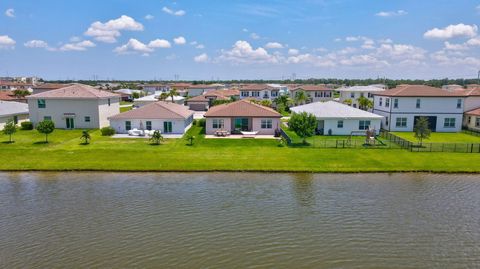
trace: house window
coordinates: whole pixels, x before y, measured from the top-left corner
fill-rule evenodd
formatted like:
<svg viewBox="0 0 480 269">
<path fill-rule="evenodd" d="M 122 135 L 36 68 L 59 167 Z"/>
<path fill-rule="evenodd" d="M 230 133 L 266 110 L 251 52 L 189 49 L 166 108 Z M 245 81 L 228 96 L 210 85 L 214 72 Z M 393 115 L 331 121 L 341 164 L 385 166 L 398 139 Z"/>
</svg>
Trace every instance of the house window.
<svg viewBox="0 0 480 269">
<path fill-rule="evenodd" d="M 39 99 L 37 100 L 38 108 L 46 108 L 46 104 L 45 99 Z"/>
<path fill-rule="evenodd" d="M 148 130 L 152 130 L 152 122 L 150 121 L 146 121 L 146 129 Z"/>
<path fill-rule="evenodd" d="M 252 91 L 252 96 L 255 97 L 259 97 L 260 96 L 260 92 L 258 91 L 254 91 L 253 93 Z"/>
<path fill-rule="evenodd" d="M 390 101 L 389 97 L 388 99 L 387 97 L 385 100 L 385 107 L 389 107 Z"/>
<path fill-rule="evenodd" d="M 264 129 L 271 129 L 272 127 L 272 119 L 262 119 L 261 122 L 261 128 Z"/>
<path fill-rule="evenodd" d="M 213 119 L 212 124 L 212 128 L 215 129 L 223 129 L 224 127 L 224 119 Z"/>
<path fill-rule="evenodd" d="M 355 93 L 353 92 L 350 94 L 351 98 L 355 98 Z"/>
<path fill-rule="evenodd" d="M 51 116 L 44 116 L 44 120 L 47 121 L 45 120 L 51 121 L 52 120 Z"/>
<path fill-rule="evenodd" d="M 471 122 L 471 116 L 469 116 L 468 119 L 468 124 L 472 123 Z"/>
<path fill-rule="evenodd" d="M 248 97 L 249 96 L 249 92 L 247 91 L 242 91 L 241 93 L 242 97 Z"/>
<path fill-rule="evenodd" d="M 462 106 L 462 99 L 457 99 L 457 109 L 460 109 Z"/>
<path fill-rule="evenodd" d="M 90 122 L 90 116 L 85 116 L 84 121 L 86 122 Z"/>
<path fill-rule="evenodd" d="M 111 104 L 111 100 L 109 98 L 108 100 L 108 106 L 112 105 Z"/>
<path fill-rule="evenodd" d="M 407 127 L 407 118 L 403 117 L 404 118 L 396 118 L 396 127 L 400 128 L 404 128 Z"/>
<path fill-rule="evenodd" d="M 337 120 L 337 128 L 343 128 L 343 124 L 344 124 L 343 120 L 339 120 L 338 122 Z"/>
<path fill-rule="evenodd" d="M 399 104 L 398 98 L 395 98 L 394 101 L 394 108 L 398 108 L 398 102 Z"/>
<path fill-rule="evenodd" d="M 359 123 L 359 130 L 367 130 L 369 127 L 371 122 L 368 120 L 360 120 Z"/>
<path fill-rule="evenodd" d="M 371 93 L 369 92 L 367 96 L 369 97 L 367 98 L 372 98 L 373 97 Z"/>
<path fill-rule="evenodd" d="M 278 95 L 278 91 L 271 91 L 271 96 L 273 97 L 277 97 Z"/>
<path fill-rule="evenodd" d="M 445 118 L 444 121 L 444 128 L 455 128 L 455 118 Z"/>
<path fill-rule="evenodd" d="M 421 106 L 421 99 L 416 99 L 416 107 L 418 110 Z"/>
<path fill-rule="evenodd" d="M 14 124 L 18 124 L 18 116 L 14 116 L 13 119 Z"/>
<path fill-rule="evenodd" d="M 125 128 L 127 131 L 131 130 L 131 121 L 126 121 L 125 124 Z"/>
<path fill-rule="evenodd" d="M 383 98 L 380 97 L 379 100 L 379 106 L 382 106 L 383 104 Z"/>
<path fill-rule="evenodd" d="M 389 119 L 387 116 L 385 119 L 385 124 L 387 127 L 389 123 Z"/>
<path fill-rule="evenodd" d="M 475 126 L 478 127 L 480 127 L 480 117 L 477 117 L 476 120 Z"/>
</svg>

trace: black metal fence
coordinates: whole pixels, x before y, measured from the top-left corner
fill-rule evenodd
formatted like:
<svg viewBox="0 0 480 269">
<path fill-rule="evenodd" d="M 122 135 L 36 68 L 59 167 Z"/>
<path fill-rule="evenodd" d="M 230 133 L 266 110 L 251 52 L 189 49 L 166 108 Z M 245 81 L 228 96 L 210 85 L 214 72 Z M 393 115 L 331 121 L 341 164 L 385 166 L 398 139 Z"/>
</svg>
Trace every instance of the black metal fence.
<svg viewBox="0 0 480 269">
<path fill-rule="evenodd" d="M 463 132 L 470 135 L 476 136 L 480 136 L 480 131 L 473 130 L 469 129 L 465 129 L 461 132 Z"/>
<path fill-rule="evenodd" d="M 412 152 L 446 152 L 469 153 L 480 153 L 480 143 L 414 143 L 390 133 L 387 131 L 382 131 L 381 136 L 388 140 L 398 144 L 402 148 L 406 149 Z"/>
</svg>

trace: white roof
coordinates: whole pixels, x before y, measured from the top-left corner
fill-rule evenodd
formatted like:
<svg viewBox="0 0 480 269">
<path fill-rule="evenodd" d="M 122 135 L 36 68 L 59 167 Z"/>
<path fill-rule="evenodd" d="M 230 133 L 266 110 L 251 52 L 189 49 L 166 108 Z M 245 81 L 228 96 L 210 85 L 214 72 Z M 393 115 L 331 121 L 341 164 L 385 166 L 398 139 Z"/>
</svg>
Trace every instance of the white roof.
<svg viewBox="0 0 480 269">
<path fill-rule="evenodd" d="M 28 104 L 24 103 L 7 101 L 0 101 L 0 116 L 7 116 L 24 114 L 28 114 L 29 112 L 28 108 Z"/>
<path fill-rule="evenodd" d="M 380 119 L 384 117 L 382 116 L 365 111 L 343 104 L 333 101 L 329 101 L 325 102 L 316 102 L 312 103 L 291 108 L 290 110 L 297 113 L 305 112 L 310 113 L 314 115 L 318 118 L 353 119 L 363 119 L 361 118 L 370 119 Z"/>
<path fill-rule="evenodd" d="M 126 89 L 121 89 L 113 91 L 116 93 L 131 94 L 133 94 L 135 92 L 139 93 L 143 91 L 140 90 Z"/>
<path fill-rule="evenodd" d="M 344 87 L 340 88 L 335 91 L 344 92 L 376 92 L 383 91 L 386 89 L 375 86 L 371 85 L 372 86 L 362 86 Z"/>
<path fill-rule="evenodd" d="M 135 101 L 158 101 L 159 94 L 151 94 L 153 95 L 149 95 L 136 99 L 133 100 Z M 174 96 L 174 99 L 175 101 L 184 100 L 185 98 L 181 96 Z M 171 97 L 168 97 L 164 100 L 168 101 L 171 101 Z"/>
</svg>

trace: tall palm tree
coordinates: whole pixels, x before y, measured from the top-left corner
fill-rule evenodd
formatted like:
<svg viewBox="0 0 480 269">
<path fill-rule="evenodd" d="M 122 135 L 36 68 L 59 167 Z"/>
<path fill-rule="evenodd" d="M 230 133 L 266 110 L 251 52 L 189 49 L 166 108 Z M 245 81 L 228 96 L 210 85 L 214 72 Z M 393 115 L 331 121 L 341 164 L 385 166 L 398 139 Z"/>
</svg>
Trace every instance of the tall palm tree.
<svg viewBox="0 0 480 269">
<path fill-rule="evenodd" d="M 308 97 L 305 91 L 301 90 L 301 91 L 296 92 L 295 97 L 295 101 L 297 105 L 300 104 L 304 104 L 308 99 Z"/>
<path fill-rule="evenodd" d="M 179 95 L 178 91 L 176 90 L 178 89 L 173 88 L 173 90 L 172 88 L 168 94 L 171 98 L 172 102 L 173 104 L 174 102 L 174 97 Z"/>
</svg>

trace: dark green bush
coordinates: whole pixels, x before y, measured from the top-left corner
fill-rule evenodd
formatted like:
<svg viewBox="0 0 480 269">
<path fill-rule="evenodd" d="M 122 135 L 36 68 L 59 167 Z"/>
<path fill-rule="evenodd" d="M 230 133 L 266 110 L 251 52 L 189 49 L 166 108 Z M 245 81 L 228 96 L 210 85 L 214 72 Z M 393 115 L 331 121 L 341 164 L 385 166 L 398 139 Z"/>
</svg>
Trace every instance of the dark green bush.
<svg viewBox="0 0 480 269">
<path fill-rule="evenodd" d="M 116 130 L 111 127 L 104 127 L 100 129 L 102 136 L 113 136 L 116 132 L 114 131 Z"/>
<path fill-rule="evenodd" d="M 24 130 L 33 130 L 33 124 L 31 122 L 27 121 L 23 122 L 21 122 L 21 129 Z"/>
<path fill-rule="evenodd" d="M 204 119 L 201 119 L 197 120 L 197 126 L 201 127 L 205 127 L 206 125 L 206 120 Z"/>
</svg>

